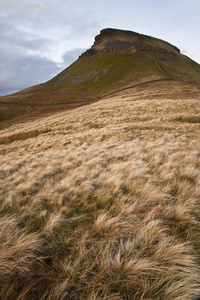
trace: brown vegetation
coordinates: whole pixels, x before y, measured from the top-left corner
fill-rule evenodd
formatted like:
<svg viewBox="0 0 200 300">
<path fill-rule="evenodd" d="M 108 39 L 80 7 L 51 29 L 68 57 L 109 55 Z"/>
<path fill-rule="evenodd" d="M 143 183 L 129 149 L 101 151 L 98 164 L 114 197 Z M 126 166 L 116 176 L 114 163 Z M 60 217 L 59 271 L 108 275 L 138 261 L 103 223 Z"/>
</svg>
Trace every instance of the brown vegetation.
<svg viewBox="0 0 200 300">
<path fill-rule="evenodd" d="M 200 238 L 199 233 L 200 219 L 199 214 L 200 150 L 199 96 L 187 93 L 183 99 L 183 90 L 177 86 L 176 98 L 172 99 L 163 97 L 169 87 L 160 94 L 155 95 L 156 85 L 142 89 L 125 91 L 96 103 L 35 121 L 15 125 L 1 131 L 0 160 L 0 188 L 1 192 L 0 213 L 0 238 L 1 242 L 0 265 L 0 298 L 5 300 L 16 299 L 24 300 L 45 299 L 86 299 L 90 300 L 101 299 L 109 300 L 126 299 L 184 300 L 193 299 L 200 294 Z"/>
<path fill-rule="evenodd" d="M 5 96 L 0 98 L 0 129 L 14 123 L 36 117 L 60 111 L 67 110 L 88 104 L 112 94 L 129 88 L 147 85 L 156 83 L 160 86 L 159 93 L 162 92 L 162 87 L 166 82 L 172 81 L 172 85 L 178 86 L 184 83 L 186 87 L 190 89 L 190 84 L 199 85 L 200 81 L 200 65 L 187 57 L 181 54 L 178 48 L 162 40 L 148 36 L 142 35 L 134 32 L 114 29 L 104 29 L 95 39 L 94 45 L 84 53 L 71 65 L 49 81 L 45 83 L 34 86 L 13 94 Z M 166 95 L 167 99 L 172 92 L 169 88 Z M 193 93 L 195 91 L 194 85 L 192 86 Z"/>
<path fill-rule="evenodd" d="M 46 129 L 42 129 L 32 130 L 27 132 L 25 131 L 13 134 L 6 136 L 0 137 L 0 144 L 9 144 L 15 141 L 24 140 L 30 138 L 36 137 L 41 134 L 46 133 L 52 131 L 48 128 L 44 128 Z"/>
</svg>

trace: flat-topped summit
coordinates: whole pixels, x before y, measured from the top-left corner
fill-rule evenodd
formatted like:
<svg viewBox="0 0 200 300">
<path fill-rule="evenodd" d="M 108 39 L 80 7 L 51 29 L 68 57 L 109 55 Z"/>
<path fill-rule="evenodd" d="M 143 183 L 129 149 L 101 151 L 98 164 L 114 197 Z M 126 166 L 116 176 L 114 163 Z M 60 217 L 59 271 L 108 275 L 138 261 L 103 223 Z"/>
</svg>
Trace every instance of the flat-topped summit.
<svg viewBox="0 0 200 300">
<path fill-rule="evenodd" d="M 136 37 L 141 34 L 132 31 L 116 29 L 110 28 L 105 28 L 107 29 L 103 29 L 99 32 L 101 33 L 95 37 L 95 43 L 97 43 L 101 40 L 106 37 L 121 37 L 123 36 L 127 38 L 134 37 L 132 36 Z"/>
<path fill-rule="evenodd" d="M 176 47 L 165 41 L 149 36 L 126 30 L 107 28 L 100 31 L 100 34 L 96 36 L 93 46 L 82 55 L 88 56 L 92 55 L 96 53 L 107 53 L 109 52 L 115 54 L 127 52 L 131 53 L 140 52 L 155 53 L 168 52 L 176 54 L 177 52 L 180 53 L 180 50 Z"/>
</svg>

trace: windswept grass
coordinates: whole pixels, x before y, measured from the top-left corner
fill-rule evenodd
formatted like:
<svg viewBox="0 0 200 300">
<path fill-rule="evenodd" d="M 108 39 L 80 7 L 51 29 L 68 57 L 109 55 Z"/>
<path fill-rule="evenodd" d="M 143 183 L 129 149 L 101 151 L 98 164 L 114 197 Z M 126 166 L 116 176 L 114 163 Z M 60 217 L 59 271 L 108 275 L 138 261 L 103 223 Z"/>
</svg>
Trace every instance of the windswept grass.
<svg viewBox="0 0 200 300">
<path fill-rule="evenodd" d="M 98 299 L 113 300 L 122 299 L 191 300 L 200 294 L 200 235 L 199 231 L 200 221 L 199 185 L 200 181 L 200 122 L 180 121 L 189 118 L 198 120 L 200 111 L 199 100 L 194 98 L 182 99 L 152 99 L 139 90 L 135 94 L 130 90 L 94 104 L 24 124 L 19 124 L 1 131 L 1 140 L 13 141 L 0 145 L 1 157 L 0 182 L 1 197 L 0 206 L 0 238 L 1 242 L 0 263 L 0 298 L 5 300 L 16 299 L 58 299 L 84 299 L 93 300 Z M 39 132 L 29 138 L 19 138 L 31 132 Z"/>
<path fill-rule="evenodd" d="M 42 129 L 32 130 L 27 132 L 25 131 L 18 133 L 16 133 L 12 135 L 5 136 L 1 138 L 0 139 L 0 144 L 9 144 L 15 141 L 24 140 L 30 138 L 36 137 L 41 134 L 47 133 L 51 131 L 49 128 L 44 128 L 46 129 Z"/>
</svg>

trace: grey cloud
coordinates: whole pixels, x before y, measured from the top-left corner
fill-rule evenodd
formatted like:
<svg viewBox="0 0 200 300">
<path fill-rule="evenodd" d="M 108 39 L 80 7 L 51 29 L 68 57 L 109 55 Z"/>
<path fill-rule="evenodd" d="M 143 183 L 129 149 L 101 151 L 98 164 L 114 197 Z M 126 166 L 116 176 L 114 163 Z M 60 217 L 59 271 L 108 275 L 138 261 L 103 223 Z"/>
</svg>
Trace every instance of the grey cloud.
<svg viewBox="0 0 200 300">
<path fill-rule="evenodd" d="M 50 0 L 50 1 L 20 0 L 20 5 L 18 0 L 1 0 L 0 5 L 0 16 L 8 18 L 14 25 L 19 24 L 22 26 L 28 26 L 28 27 L 38 31 L 42 30 L 52 27 L 56 26 L 56 28 L 64 27 L 68 28 L 79 26 L 84 22 L 85 17 L 77 11 L 73 4 L 71 8 L 70 1 L 56 1 Z M 79 23 L 81 19 L 81 24 Z"/>
<path fill-rule="evenodd" d="M 49 39 L 41 38 L 33 34 L 25 32 L 24 30 L 20 30 L 13 25 L 9 23 L 10 22 L 2 19 L 0 21 L 0 34 L 1 38 L 0 41 L 0 45 L 7 47 L 14 48 L 14 52 L 18 46 L 18 48 L 24 48 L 24 50 L 38 50 L 43 51 L 48 50 L 48 45 L 53 43 L 54 42 Z"/>
<path fill-rule="evenodd" d="M 63 54 L 63 57 L 64 63 L 67 67 L 68 66 L 76 60 L 77 60 L 80 55 L 87 50 L 84 48 L 85 49 L 81 48 L 75 48 L 75 49 L 67 51 Z"/>
<path fill-rule="evenodd" d="M 65 49 L 61 50 L 64 52 L 63 57 L 64 62 L 59 64 L 46 57 L 55 57 L 55 50 L 60 41 L 68 41 L 69 46 L 77 47 L 78 43 L 84 47 L 87 46 L 85 41 L 89 41 L 93 42 L 94 35 L 99 33 L 98 20 L 89 17 L 88 14 L 76 9 L 76 5 L 70 1 L 58 0 L 41 1 L 29 0 L 0 0 L 0 95 L 8 94 L 45 81 L 51 78 L 75 61 L 81 53 L 87 49 L 76 48 L 65 52 Z M 62 56 L 62 52 L 58 55 Z"/>
<path fill-rule="evenodd" d="M 0 69 L 2 70 L 0 74 L 0 95 L 2 96 L 25 88 L 48 80 L 61 71 L 60 66 L 54 62 L 36 55 L 27 55 L 23 56 L 19 54 L 14 54 L 7 52 L 2 53 L 1 50 L 0 65 Z"/>
<path fill-rule="evenodd" d="M 50 32 L 54 30 L 58 32 L 59 30 L 66 34 L 64 36 L 76 36 L 81 34 L 82 36 L 89 35 L 87 34 L 93 35 L 99 28 L 99 21 L 98 16 L 93 17 L 93 12 L 88 10 L 87 6 L 85 6 L 75 1 L 69 1 L 63 0 L 55 1 L 57 0 L 41 1 L 30 0 L 28 1 L 24 0 L 20 0 L 20 6 L 19 4 L 19 0 L 0 0 L 0 16 L 10 20 L 14 26 L 19 26 L 17 25 L 23 26 L 38 32 L 43 32 L 47 30 Z M 80 5 L 81 9 L 78 9 Z"/>
<path fill-rule="evenodd" d="M 15 27 L 9 20 L 7 21 L 3 16 L 0 22 L 0 96 L 14 92 L 50 79 L 52 74 L 56 74 L 61 70 L 59 65 L 43 56 L 41 55 L 49 50 L 49 45 L 53 44 L 52 40 L 39 37 L 36 35 L 27 33 L 22 29 Z"/>
<path fill-rule="evenodd" d="M 86 49 L 79 48 L 67 51 L 63 54 L 63 58 L 64 62 L 62 64 L 58 64 L 43 57 L 43 58 L 37 55 L 21 55 L 21 54 L 8 51 L 3 51 L 1 48 L 0 65 L 0 69 L 2 70 L 0 74 L 0 96 L 12 93 L 23 89 L 30 86 L 44 82 L 50 79 L 67 67 L 77 59 Z"/>
</svg>

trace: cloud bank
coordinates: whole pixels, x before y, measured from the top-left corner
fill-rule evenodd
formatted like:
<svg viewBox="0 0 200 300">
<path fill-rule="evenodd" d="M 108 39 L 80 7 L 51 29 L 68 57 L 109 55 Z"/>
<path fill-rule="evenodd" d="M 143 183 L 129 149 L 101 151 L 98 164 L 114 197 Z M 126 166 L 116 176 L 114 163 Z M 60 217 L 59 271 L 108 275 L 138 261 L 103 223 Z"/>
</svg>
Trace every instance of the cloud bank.
<svg viewBox="0 0 200 300">
<path fill-rule="evenodd" d="M 52 0 L 50 1 L 1 0 L 0 5 L 0 96 L 12 93 L 33 85 L 35 85 L 48 80 L 57 74 L 77 59 L 80 54 L 86 50 L 86 46 L 88 42 L 84 43 L 84 37 L 87 41 L 89 28 L 92 25 L 83 18 L 81 22 L 79 13 L 74 10 L 70 11 L 70 6 L 67 6 L 65 1 Z M 85 32 L 81 38 L 78 38 L 84 30 Z M 92 20 L 93 28 L 96 26 Z M 83 48 L 77 47 L 83 44 Z"/>
</svg>

